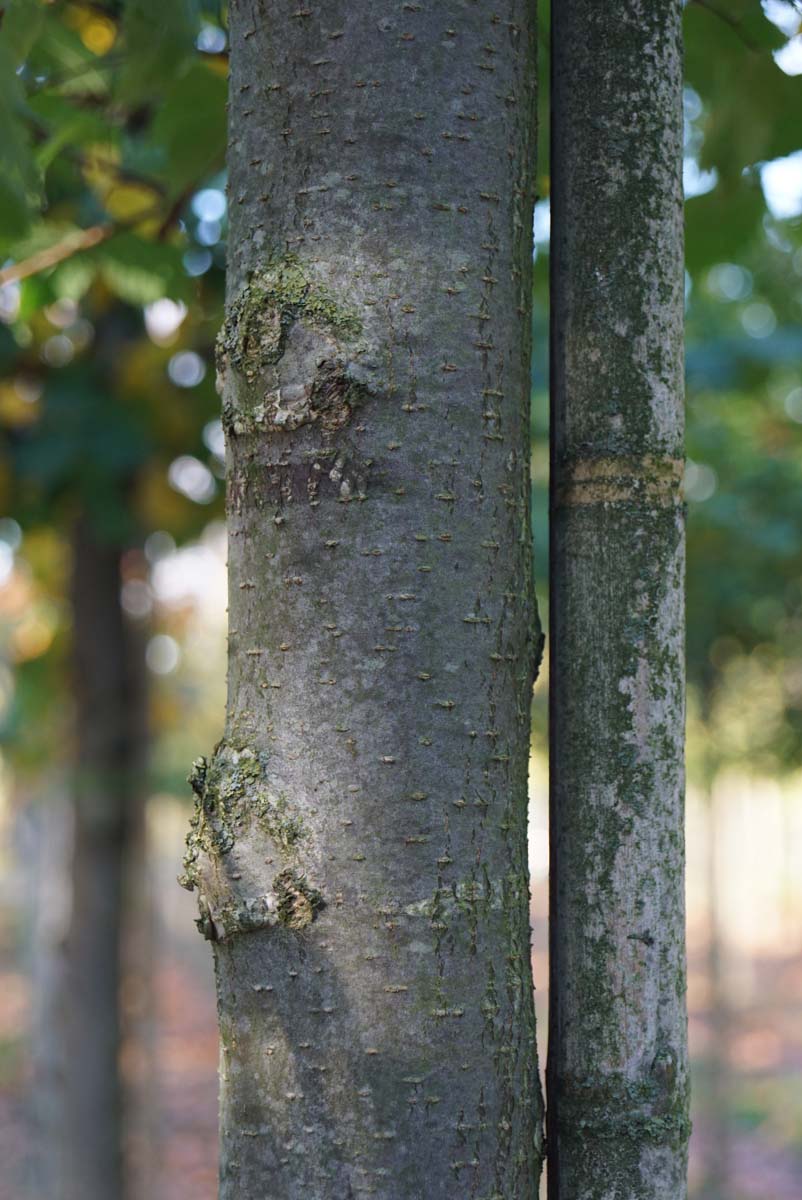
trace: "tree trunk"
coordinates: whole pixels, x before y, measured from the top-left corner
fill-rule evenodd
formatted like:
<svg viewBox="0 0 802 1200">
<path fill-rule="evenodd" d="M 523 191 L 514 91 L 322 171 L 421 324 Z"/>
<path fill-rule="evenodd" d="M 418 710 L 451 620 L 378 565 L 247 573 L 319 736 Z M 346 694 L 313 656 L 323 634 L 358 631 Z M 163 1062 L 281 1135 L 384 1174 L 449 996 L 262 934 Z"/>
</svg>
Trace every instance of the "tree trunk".
<svg viewBox="0 0 802 1200">
<path fill-rule="evenodd" d="M 64 1098 L 65 1054 L 62 1015 L 64 995 L 64 950 L 69 912 L 67 865 L 70 857 L 72 833 L 72 803 L 67 788 L 62 788 L 63 776 L 56 775 L 57 782 L 44 781 L 40 797 L 21 800 L 20 809 L 31 822 L 20 850 L 20 860 L 25 863 L 30 890 L 28 910 L 31 914 L 30 945 L 31 1012 L 30 1057 L 30 1139 L 29 1169 L 20 1194 L 43 1200 L 63 1200 L 65 1189 Z"/>
<path fill-rule="evenodd" d="M 231 10 L 229 303 L 218 356 L 228 448 L 230 623 L 227 730 L 210 763 L 199 760 L 191 777 L 198 799 L 183 882 L 198 887 L 202 930 L 214 941 L 221 1031 L 221 1198 L 344 1200 L 348 1197 L 533 1199 L 538 1193 L 540 1118 L 529 941 L 526 824 L 530 697 L 539 643 L 532 587 L 528 443 L 535 29 L 527 0 L 426 5 L 328 3 L 290 8 L 241 0 Z"/>
<path fill-rule="evenodd" d="M 136 649 L 120 605 L 120 546 L 97 538 L 88 517 L 77 521 L 73 541 L 73 656 L 75 683 L 76 771 L 74 794 L 73 899 L 67 946 L 65 1010 L 66 1036 L 65 1096 L 66 1192 L 67 1200 L 106 1200 L 124 1195 L 121 1161 L 121 1085 L 119 1069 L 120 1026 L 119 999 L 124 876 L 127 852 L 137 818 L 144 731 L 143 674 L 135 662 Z"/>
<path fill-rule="evenodd" d="M 699 1191 L 701 1200 L 727 1200 L 734 1190 L 730 1166 L 732 1152 L 729 1110 L 734 1083 L 730 1066 L 730 1050 L 732 1017 L 727 979 L 726 946 L 722 925 L 722 869 L 720 863 L 723 805 L 715 770 L 707 771 L 704 801 L 707 826 L 706 866 L 708 938 L 706 961 L 707 1002 L 709 1041 L 704 1059 L 703 1085 L 696 1099 L 704 1102 L 696 1107 L 706 1134 L 707 1149 L 703 1159 L 703 1176 Z"/>
<path fill-rule="evenodd" d="M 552 657 L 552 924 L 549 1086 L 549 1193 L 552 1200 L 669 1199 L 684 1197 L 688 1130 L 684 944 L 683 851 L 683 510 L 680 494 L 683 454 L 682 76 L 680 0 L 603 5 L 591 0 L 563 0 L 553 5 L 552 206 Z"/>
</svg>

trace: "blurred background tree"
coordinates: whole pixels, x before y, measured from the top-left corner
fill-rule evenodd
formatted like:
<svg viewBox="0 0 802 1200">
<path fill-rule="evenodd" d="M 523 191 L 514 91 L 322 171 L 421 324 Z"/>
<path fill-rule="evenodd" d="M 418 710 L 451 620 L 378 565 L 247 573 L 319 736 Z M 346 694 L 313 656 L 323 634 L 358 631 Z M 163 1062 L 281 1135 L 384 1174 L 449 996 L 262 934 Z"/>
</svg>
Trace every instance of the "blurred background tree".
<svg viewBox="0 0 802 1200">
<path fill-rule="evenodd" d="M 147 669 L 168 666 L 176 645 L 165 633 L 148 642 L 144 629 L 150 604 L 146 547 L 154 530 L 179 541 L 198 535 L 219 503 L 222 446 L 210 365 L 222 287 L 219 246 L 226 202 L 215 182 L 224 156 L 226 65 L 212 41 L 206 54 L 198 14 L 190 4 L 71 5 L 24 2 L 6 7 L 1 28 L 2 103 L 9 122 L 0 189 L 0 238 L 15 260 L 4 268 L 3 389 L 1 401 L 7 510 L 27 545 L 45 538 L 62 565 L 52 581 L 52 627 L 21 639 L 16 700 L 6 716 L 7 736 L 18 771 L 71 763 L 71 901 L 62 961 L 58 946 L 40 1009 L 37 1100 L 41 1140 L 37 1181 L 44 1194 L 87 1200 L 123 1195 L 123 1112 L 133 1118 L 137 1095 L 123 1095 L 120 1044 L 126 1030 L 120 1003 L 122 971 L 146 982 L 147 951 L 142 818 L 146 793 Z M 71 721 L 62 716 L 71 698 Z"/>
<path fill-rule="evenodd" d="M 106 1087 L 119 1062 L 132 1100 L 123 1136 L 131 1195 L 214 1195 L 214 1030 L 210 983 L 179 930 L 193 917 L 171 880 L 180 857 L 186 768 L 221 728 L 224 625 L 220 527 L 224 449 L 213 382 L 213 341 L 222 313 L 226 212 L 224 161 L 226 61 L 226 5 L 185 0 L 112 2 L 6 0 L 0 7 L 0 450 L 0 704 L 3 736 L 2 819 L 8 848 L 1 949 L 5 983 L 0 1022 L 9 1049 L 0 1055 L 0 1144 L 13 1164 L 0 1197 L 57 1197 L 64 1161 L 44 1151 L 64 1126 L 64 1042 L 53 1038 L 69 982 L 56 977 L 62 939 L 73 954 L 78 932 L 101 918 L 71 910 L 61 883 L 71 843 L 79 853 L 85 755 L 106 754 L 102 797 L 122 901 L 110 935 L 128 946 L 120 1001 L 123 1053 L 105 1051 Z M 696 1074 L 693 1187 L 696 1197 L 796 1197 L 802 1182 L 802 973 L 799 968 L 802 858 L 801 742 L 802 686 L 802 5 L 788 0 L 689 0 L 686 9 L 687 320 L 689 567 L 688 601 L 691 1028 Z M 548 11 L 541 6 L 541 155 L 535 224 L 537 247 L 532 463 L 539 597 L 547 597 Z M 105 749 L 89 744 L 85 701 L 91 664 L 80 656 L 82 612 L 95 645 L 105 627 L 88 602 L 101 603 L 119 633 L 118 673 L 100 695 L 130 697 Z M 536 950 L 542 961 L 545 873 L 542 774 L 546 677 L 535 692 L 532 853 Z M 187 1080 L 203 1078 L 210 1094 L 184 1158 L 167 1150 L 157 1182 L 144 1171 L 159 1134 L 142 1120 L 142 1112 L 171 1113 L 173 1141 L 186 1124 Z M 147 797 L 154 913 L 147 916 L 142 816 Z M 147 1058 L 149 1044 L 163 1054 L 181 1044 L 181 1069 Z M 98 1122 L 98 1145 L 115 1143 L 113 1107 Z M 192 1034 L 208 1058 L 193 1058 L 186 1040 L 193 1013 L 208 1014 Z M 103 954 L 98 968 L 114 994 L 117 954 Z M 146 1092 L 146 1081 L 166 1075 L 177 1082 L 165 1097 Z M 156 946 L 156 976 L 148 987 L 143 946 Z M 27 1117 L 33 1060 L 38 1134 Z M 79 865 L 85 882 L 101 866 Z"/>
</svg>

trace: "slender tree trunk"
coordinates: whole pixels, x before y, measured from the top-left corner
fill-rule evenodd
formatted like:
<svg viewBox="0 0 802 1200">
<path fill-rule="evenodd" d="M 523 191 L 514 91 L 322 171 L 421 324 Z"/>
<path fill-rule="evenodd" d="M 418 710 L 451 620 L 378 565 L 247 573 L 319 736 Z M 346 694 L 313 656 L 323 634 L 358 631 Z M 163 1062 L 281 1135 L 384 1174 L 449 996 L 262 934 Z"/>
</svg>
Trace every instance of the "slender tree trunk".
<svg viewBox="0 0 802 1200">
<path fill-rule="evenodd" d="M 76 710 L 76 759 L 72 913 L 67 942 L 65 1012 L 66 1034 L 66 1109 L 64 1127 L 66 1150 L 66 1193 L 68 1200 L 106 1200 L 124 1195 L 121 1158 L 121 1084 L 119 1070 L 120 1026 L 119 997 L 124 875 L 127 849 L 135 825 L 142 755 L 144 697 L 142 672 L 133 665 L 134 647 L 120 604 L 120 546 L 97 538 L 88 517 L 76 523 L 73 544 L 73 650 Z"/>
<path fill-rule="evenodd" d="M 530 697 L 539 642 L 532 587 L 528 477 L 534 23 L 528 2 L 353 5 L 342 0 L 291 7 L 240 0 L 231 10 L 229 303 L 219 362 L 229 452 L 230 614 L 229 700 L 226 733 L 210 762 L 198 761 L 192 779 L 199 797 L 184 882 L 198 887 L 202 929 L 215 943 L 221 1035 L 221 1198 L 284 1200 L 534 1198 L 538 1190 L 540 1123 L 529 941 L 526 821 Z"/>
<path fill-rule="evenodd" d="M 21 1194 L 43 1200 L 64 1200 L 64 1092 L 65 1050 L 61 1016 L 64 994 L 64 948 L 68 910 L 67 863 L 69 859 L 72 830 L 72 805 L 62 776 L 57 776 L 58 783 L 44 786 L 41 797 L 21 803 L 31 822 L 26 841 L 19 851 L 29 873 L 32 926 L 30 935 L 31 1019 L 31 1075 L 30 1086 L 31 1142 L 28 1173 Z"/>
<path fill-rule="evenodd" d="M 121 992 L 120 1009 L 122 1064 L 124 1100 L 123 1145 L 125 1195 L 132 1200 L 157 1200 L 159 1179 L 159 1072 L 157 1035 L 158 1027 L 154 981 L 157 934 L 151 860 L 145 804 L 146 792 L 138 789 L 132 797 L 131 824 L 126 840 L 123 880 L 121 947 Z M 141 717 L 146 718 L 146 666 L 144 652 L 144 630 L 141 626 L 131 629 L 135 668 L 139 668 L 144 686 L 141 692 Z M 143 760 L 140 770 L 141 779 L 147 766 Z"/>
<path fill-rule="evenodd" d="M 626 0 L 613 6 L 589 0 L 561 0 L 553 5 L 552 284 L 552 927 L 549 1087 L 549 1181 L 552 1200 L 676 1200 L 685 1195 L 687 1102 L 683 870 L 683 511 L 680 494 L 683 453 L 682 111 L 681 0 Z"/>
<path fill-rule="evenodd" d="M 707 1135 L 707 1149 L 703 1165 L 704 1172 L 700 1193 L 702 1200 L 727 1200 L 733 1191 L 730 1164 L 732 1154 L 729 1107 L 733 1084 L 730 1066 L 731 1014 L 727 981 L 726 944 L 723 936 L 721 886 L 723 873 L 720 866 L 720 836 L 722 828 L 722 803 L 715 771 L 711 770 L 707 775 L 704 799 L 707 822 L 706 873 L 708 908 L 707 978 L 709 1043 L 705 1057 L 706 1075 L 703 1094 L 705 1102 L 700 1113 Z"/>
</svg>

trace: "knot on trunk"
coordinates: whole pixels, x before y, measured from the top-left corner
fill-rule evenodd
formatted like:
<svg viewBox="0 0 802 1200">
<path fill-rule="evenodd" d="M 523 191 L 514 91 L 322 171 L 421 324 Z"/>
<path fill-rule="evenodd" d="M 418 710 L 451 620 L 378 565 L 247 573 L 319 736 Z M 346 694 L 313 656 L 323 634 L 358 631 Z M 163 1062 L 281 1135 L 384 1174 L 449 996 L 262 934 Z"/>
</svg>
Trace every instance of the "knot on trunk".
<svg viewBox="0 0 802 1200">
<path fill-rule="evenodd" d="M 322 907 L 324 902 L 321 893 L 311 885 L 303 874 L 292 869 L 285 869 L 273 880 L 273 888 L 276 898 L 276 909 L 279 922 L 291 929 L 298 930 L 306 928 L 313 920 L 318 909 Z"/>
<path fill-rule="evenodd" d="M 243 851 L 252 842 L 255 854 L 273 852 L 290 858 L 305 835 L 304 825 L 300 815 L 274 780 L 269 780 L 269 755 L 267 751 L 223 740 L 217 746 L 211 760 L 200 758 L 194 761 L 188 780 L 195 794 L 195 807 L 186 840 L 186 849 L 183 860 L 184 873 L 179 877 L 179 883 L 190 891 L 199 886 L 211 863 L 217 880 L 229 875 L 228 886 L 233 891 L 237 891 L 236 866 L 220 871 L 221 864 L 230 860 L 235 844 Z"/>
<path fill-rule="evenodd" d="M 366 389 L 352 375 L 342 349 L 362 331 L 361 322 L 354 313 L 340 304 L 328 290 L 311 280 L 296 257 L 286 257 L 258 270 L 230 306 L 217 343 L 218 388 L 222 395 L 224 420 L 229 433 L 240 435 L 258 430 L 288 431 L 319 419 L 325 432 L 332 433 L 346 425 Z M 229 369 L 236 378 L 229 384 Z"/>
</svg>

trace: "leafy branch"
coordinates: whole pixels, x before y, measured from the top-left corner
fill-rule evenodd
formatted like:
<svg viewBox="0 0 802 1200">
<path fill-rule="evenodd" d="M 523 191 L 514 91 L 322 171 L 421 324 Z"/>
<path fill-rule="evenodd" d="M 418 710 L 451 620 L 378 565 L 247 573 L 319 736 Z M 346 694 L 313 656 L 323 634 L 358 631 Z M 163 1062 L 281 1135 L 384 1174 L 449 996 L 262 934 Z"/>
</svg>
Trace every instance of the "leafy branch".
<svg viewBox="0 0 802 1200">
<path fill-rule="evenodd" d="M 75 255 L 93 248 L 107 241 L 115 235 L 131 229 L 160 215 L 161 207 L 156 206 L 124 221 L 113 221 L 96 224 L 85 229 L 71 231 L 56 243 L 0 270 L 0 288 L 48 270 Z M 159 240 L 163 239 L 170 224 L 177 218 L 178 212 L 172 209 L 159 229 Z"/>
<path fill-rule="evenodd" d="M 761 48 L 747 33 L 740 22 L 725 10 L 720 8 L 709 0 L 689 0 L 689 2 L 695 4 L 717 17 L 730 27 L 739 39 L 751 52 L 759 53 Z"/>
</svg>

